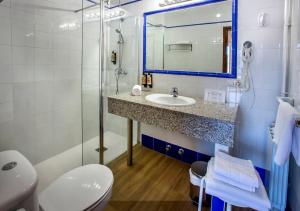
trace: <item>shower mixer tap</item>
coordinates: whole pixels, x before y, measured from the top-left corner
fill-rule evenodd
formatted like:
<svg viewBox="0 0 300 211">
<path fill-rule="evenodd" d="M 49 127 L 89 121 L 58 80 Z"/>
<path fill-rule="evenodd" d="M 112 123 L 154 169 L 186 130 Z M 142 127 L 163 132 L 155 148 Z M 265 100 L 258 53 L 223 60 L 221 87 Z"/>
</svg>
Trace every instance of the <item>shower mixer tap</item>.
<svg viewBox="0 0 300 211">
<path fill-rule="evenodd" d="M 121 75 L 127 75 L 127 72 L 122 68 L 123 52 L 124 43 L 124 38 L 122 33 L 120 29 L 116 29 L 115 31 L 118 35 L 119 36 L 118 38 L 117 45 L 118 43 L 119 53 L 118 66 L 115 70 L 116 86 L 116 94 L 120 93 L 119 92 L 119 80 Z"/>
</svg>

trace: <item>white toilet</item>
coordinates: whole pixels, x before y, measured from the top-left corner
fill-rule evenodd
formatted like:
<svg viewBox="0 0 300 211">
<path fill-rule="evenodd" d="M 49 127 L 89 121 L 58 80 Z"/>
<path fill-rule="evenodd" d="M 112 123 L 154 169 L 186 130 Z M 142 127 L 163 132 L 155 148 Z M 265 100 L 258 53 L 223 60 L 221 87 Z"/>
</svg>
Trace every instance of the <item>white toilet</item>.
<svg viewBox="0 0 300 211">
<path fill-rule="evenodd" d="M 23 155 L 16 151 L 5 151 L 0 153 L 0 210 L 15 210 L 23 208 L 28 211 L 36 211 L 40 210 L 47 211 L 77 211 L 75 210 L 81 211 L 85 210 L 94 211 L 103 210 L 111 196 L 113 181 L 113 175 L 110 169 L 105 166 L 96 164 L 87 165 L 76 168 L 66 173 L 57 179 L 38 196 L 36 192 L 37 183 L 38 179 L 37 174 L 34 168 L 31 164 Z"/>
</svg>

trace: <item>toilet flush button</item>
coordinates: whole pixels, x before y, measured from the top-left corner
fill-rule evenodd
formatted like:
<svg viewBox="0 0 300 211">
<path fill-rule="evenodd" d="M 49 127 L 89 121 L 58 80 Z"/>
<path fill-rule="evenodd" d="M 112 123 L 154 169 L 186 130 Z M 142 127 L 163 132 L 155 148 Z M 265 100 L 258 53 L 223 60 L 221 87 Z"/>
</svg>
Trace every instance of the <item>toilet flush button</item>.
<svg viewBox="0 0 300 211">
<path fill-rule="evenodd" d="M 7 171 L 12 169 L 16 167 L 17 166 L 17 162 L 13 162 L 15 161 L 11 162 L 10 162 L 6 164 L 2 167 L 2 171 Z"/>
</svg>

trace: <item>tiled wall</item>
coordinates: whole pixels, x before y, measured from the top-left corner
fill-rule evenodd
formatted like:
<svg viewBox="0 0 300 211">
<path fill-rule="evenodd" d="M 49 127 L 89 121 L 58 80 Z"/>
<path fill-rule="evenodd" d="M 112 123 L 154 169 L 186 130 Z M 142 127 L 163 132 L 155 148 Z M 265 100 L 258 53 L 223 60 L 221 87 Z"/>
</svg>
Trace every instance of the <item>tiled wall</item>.
<svg viewBox="0 0 300 211">
<path fill-rule="evenodd" d="M 81 7 L 81 1 L 71 3 L 70 1 L 18 0 L 6 0 L 0 4 L 0 151 L 11 149 L 18 150 L 26 156 L 34 164 L 48 158 L 73 146 L 81 143 L 81 39 L 81 14 L 52 10 L 42 9 L 46 7 L 73 9 Z"/>
<path fill-rule="evenodd" d="M 300 0 L 293 0 L 292 27 L 292 33 L 291 56 L 291 67 L 290 84 L 289 94 L 296 99 L 296 105 L 300 110 L 300 82 L 299 84 L 300 78 Z M 289 190 L 288 194 L 289 194 L 288 198 L 292 209 L 294 211 L 298 210 L 300 206 L 300 167 L 296 163 L 292 155 L 291 157 L 290 162 L 290 181 Z"/>
<path fill-rule="evenodd" d="M 255 98 L 252 90 L 243 95 L 239 111 L 239 118 L 235 150 L 235 154 L 240 157 L 253 160 L 256 166 L 268 169 L 269 167 L 270 150 L 268 144 L 267 127 L 275 118 L 277 106 L 276 98 L 280 93 L 282 72 L 281 74 L 281 55 L 283 23 L 284 0 L 239 0 L 238 19 L 238 49 L 240 50 L 244 41 L 249 40 L 254 43 L 254 58 L 250 68 L 254 82 Z M 168 93 L 171 87 L 178 86 L 180 95 L 195 96 L 203 96 L 205 88 L 213 88 L 226 90 L 227 85 L 232 83 L 231 80 L 216 78 L 197 77 L 156 74 L 154 76 L 154 91 Z M 187 137 L 183 137 L 175 133 L 171 134 L 159 128 L 142 125 L 142 131 L 147 135 L 170 142 L 180 143 L 190 149 L 204 153 L 213 152 L 213 145 L 207 146 L 207 143 L 197 143 L 193 140 Z M 160 9 L 157 1 L 149 0 L 144 0 L 123 8 L 136 15 L 142 16 L 143 12 Z M 258 27 L 257 18 L 260 12 L 266 12 L 266 27 Z M 241 69 L 240 58 L 238 58 L 239 70 Z"/>
</svg>

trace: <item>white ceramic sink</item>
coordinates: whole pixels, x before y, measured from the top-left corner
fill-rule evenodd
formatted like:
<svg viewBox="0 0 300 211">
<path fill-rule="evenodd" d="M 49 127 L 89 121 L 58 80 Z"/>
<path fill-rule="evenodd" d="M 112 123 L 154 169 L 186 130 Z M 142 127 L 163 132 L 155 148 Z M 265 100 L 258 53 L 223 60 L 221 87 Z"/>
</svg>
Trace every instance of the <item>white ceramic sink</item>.
<svg viewBox="0 0 300 211">
<path fill-rule="evenodd" d="M 151 95 L 147 95 L 145 98 L 147 101 L 162 105 L 171 106 L 187 106 L 195 104 L 196 102 L 193 98 L 181 96 L 175 97 L 172 96 L 174 95 L 164 94 L 149 94 Z"/>
</svg>

